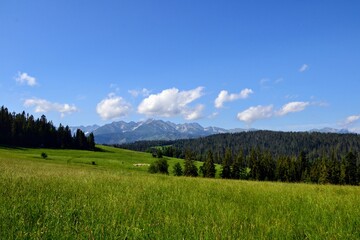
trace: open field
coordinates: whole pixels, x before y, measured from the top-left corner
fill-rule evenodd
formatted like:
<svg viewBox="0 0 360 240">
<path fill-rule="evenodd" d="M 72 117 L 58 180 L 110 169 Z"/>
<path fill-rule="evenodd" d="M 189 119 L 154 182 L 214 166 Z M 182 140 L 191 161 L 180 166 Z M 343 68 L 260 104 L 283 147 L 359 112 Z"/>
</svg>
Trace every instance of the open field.
<svg viewBox="0 0 360 240">
<path fill-rule="evenodd" d="M 147 174 L 147 166 L 137 167 L 132 164 L 141 163 L 148 164 L 155 160 L 148 154 L 106 147 L 101 147 L 104 152 L 96 152 L 69 150 L 16 149 L 0 148 L 0 239 L 30 238 L 61 239 L 220 239 L 360 239 L 360 188 L 351 186 L 339 186 L 275 183 L 179 177 Z M 173 164 L 182 160 L 169 159 L 170 172 Z M 44 160 L 40 156 L 43 151 L 47 153 L 48 159 Z M 92 165 L 93 160 L 97 165 Z"/>
</svg>

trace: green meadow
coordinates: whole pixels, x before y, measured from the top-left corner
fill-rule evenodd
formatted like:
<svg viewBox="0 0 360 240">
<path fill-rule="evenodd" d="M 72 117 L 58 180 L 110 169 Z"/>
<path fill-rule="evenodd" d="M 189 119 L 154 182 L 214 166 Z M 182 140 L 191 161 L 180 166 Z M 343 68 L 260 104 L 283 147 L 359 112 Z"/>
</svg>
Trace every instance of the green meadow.
<svg viewBox="0 0 360 240">
<path fill-rule="evenodd" d="M 360 239 L 360 188 L 355 186 L 340 186 L 280 183 L 180 177 L 148 174 L 146 166 L 137 166 L 133 164 L 149 164 L 155 160 L 150 154 L 100 146 L 101 152 L 70 150 L 30 149 L 0 147 L 0 239 Z M 168 159 L 170 172 L 175 163 L 183 160 Z M 48 159 L 41 158 L 41 152 L 46 152 Z"/>
</svg>

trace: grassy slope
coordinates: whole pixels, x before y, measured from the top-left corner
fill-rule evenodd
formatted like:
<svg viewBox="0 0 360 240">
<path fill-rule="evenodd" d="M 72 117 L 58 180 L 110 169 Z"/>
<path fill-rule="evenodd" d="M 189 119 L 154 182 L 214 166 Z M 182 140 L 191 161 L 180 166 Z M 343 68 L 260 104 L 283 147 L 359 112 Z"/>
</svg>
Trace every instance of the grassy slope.
<svg viewBox="0 0 360 240">
<path fill-rule="evenodd" d="M 150 163 L 155 160 L 148 154 L 128 151 L 106 147 L 102 147 L 106 152 L 92 152 L 68 150 L 45 150 L 50 159 L 44 160 L 40 157 L 41 149 L 10 149 L 0 148 L 0 239 L 23 238 L 44 238 L 53 239 L 64 238 L 157 239 L 320 239 L 360 239 L 359 223 L 360 215 L 360 188 L 348 186 L 328 186 L 259 182 L 177 177 L 147 174 L 147 167 L 134 167 L 133 163 Z M 170 166 L 181 160 L 169 159 Z M 96 162 L 96 166 L 91 165 L 92 160 Z"/>
</svg>

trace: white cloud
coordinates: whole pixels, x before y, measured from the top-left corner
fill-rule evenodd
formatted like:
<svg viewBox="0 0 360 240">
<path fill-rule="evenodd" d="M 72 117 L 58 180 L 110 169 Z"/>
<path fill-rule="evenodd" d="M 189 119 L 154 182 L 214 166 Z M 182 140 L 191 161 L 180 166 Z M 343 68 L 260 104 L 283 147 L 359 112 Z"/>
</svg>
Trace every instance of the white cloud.
<svg viewBox="0 0 360 240">
<path fill-rule="evenodd" d="M 203 87 L 199 87 L 194 89 L 186 91 L 180 91 L 176 88 L 166 89 L 160 93 L 156 94 L 152 94 L 146 98 L 139 104 L 138 109 L 138 113 L 143 114 L 150 116 L 172 117 L 180 115 L 186 119 L 191 120 L 197 119 L 201 117 L 201 112 L 205 106 L 199 105 L 194 108 L 187 106 L 194 101 L 202 96 Z"/>
<path fill-rule="evenodd" d="M 219 114 L 219 112 L 213 112 L 212 114 L 208 116 L 209 119 L 213 119 L 217 117 Z"/>
<path fill-rule="evenodd" d="M 30 86 L 34 86 L 37 85 L 37 82 L 35 77 L 30 76 L 26 73 L 24 73 L 18 72 L 18 74 L 15 78 L 16 82 L 18 82 L 20 84 L 26 84 Z"/>
<path fill-rule="evenodd" d="M 241 121 L 243 121 L 249 124 L 250 124 L 255 121 L 261 119 L 269 118 L 273 116 L 273 105 L 264 106 L 258 105 L 259 106 L 251 107 L 249 108 L 244 111 L 237 114 L 237 118 Z"/>
<path fill-rule="evenodd" d="M 277 113 L 278 115 L 282 116 L 292 112 L 299 112 L 304 110 L 310 103 L 308 102 L 291 102 L 284 105 L 283 106 Z"/>
<path fill-rule="evenodd" d="M 200 104 L 198 105 L 194 108 L 184 112 L 185 114 L 184 113 L 184 118 L 187 120 L 196 120 L 202 118 L 202 112 L 204 108 L 204 105 Z"/>
<path fill-rule="evenodd" d="M 150 91 L 148 89 L 144 88 L 141 90 L 129 90 L 128 92 L 134 97 L 138 97 L 140 95 L 144 97 L 146 97 L 150 95 Z"/>
<path fill-rule="evenodd" d="M 251 107 L 242 112 L 239 112 L 237 116 L 238 119 L 247 123 L 248 124 L 250 124 L 257 120 L 262 119 L 269 118 L 277 116 L 279 117 L 284 116 L 290 113 L 303 111 L 306 107 L 310 105 L 310 103 L 308 102 L 290 102 L 284 105 L 283 105 L 281 109 L 277 110 L 277 111 L 273 109 L 273 105 L 263 106 L 259 105 L 254 107 Z"/>
<path fill-rule="evenodd" d="M 234 101 L 238 99 L 243 99 L 248 98 L 249 95 L 253 93 L 253 92 L 251 89 L 245 88 L 240 93 L 236 94 L 229 94 L 228 91 L 224 90 L 221 91 L 218 96 L 215 100 L 215 106 L 216 108 L 220 108 L 224 106 L 222 105 L 226 102 Z"/>
<path fill-rule="evenodd" d="M 262 78 L 260 81 L 260 85 L 263 86 L 270 82 L 270 79 L 266 78 Z"/>
<path fill-rule="evenodd" d="M 360 119 L 360 115 L 354 115 L 347 117 L 344 123 L 346 125 L 350 125 L 354 123 Z"/>
<path fill-rule="evenodd" d="M 131 105 L 126 102 L 123 98 L 112 93 L 107 97 L 97 104 L 96 110 L 98 114 L 101 118 L 105 120 L 116 119 L 126 116 L 131 109 Z"/>
<path fill-rule="evenodd" d="M 77 111 L 77 109 L 75 105 L 63 104 L 57 103 L 53 103 L 44 99 L 32 98 L 30 99 L 26 99 L 24 103 L 25 108 L 26 107 L 30 107 L 34 106 L 35 108 L 35 112 L 39 113 L 43 112 L 44 113 L 48 112 L 53 111 L 59 112 L 61 115 L 61 117 L 63 117 L 67 114 L 69 114 L 73 113 Z"/>
<path fill-rule="evenodd" d="M 304 64 L 299 68 L 299 72 L 304 72 L 309 69 L 309 65 L 305 64 Z"/>
</svg>

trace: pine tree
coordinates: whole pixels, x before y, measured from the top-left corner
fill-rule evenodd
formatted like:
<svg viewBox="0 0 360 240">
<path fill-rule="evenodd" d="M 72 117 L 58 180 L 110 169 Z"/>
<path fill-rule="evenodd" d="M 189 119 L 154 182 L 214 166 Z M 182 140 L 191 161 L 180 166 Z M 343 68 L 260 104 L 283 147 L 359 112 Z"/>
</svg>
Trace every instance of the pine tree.
<svg viewBox="0 0 360 240">
<path fill-rule="evenodd" d="M 344 156 L 341 160 L 340 167 L 339 182 L 339 184 L 343 185 L 347 183 L 346 180 L 346 175 L 347 163 L 345 159 L 345 158 Z"/>
<path fill-rule="evenodd" d="M 184 169 L 184 176 L 198 177 L 198 170 L 194 162 L 191 151 L 187 150 L 185 154 Z"/>
<path fill-rule="evenodd" d="M 178 161 L 173 167 L 173 172 L 174 176 L 181 176 L 183 175 L 183 171 L 180 163 Z"/>
<path fill-rule="evenodd" d="M 251 169 L 250 176 L 251 174 L 251 179 L 255 180 L 259 180 L 260 174 L 259 168 L 260 170 L 259 161 L 259 148 L 257 151 L 253 148 L 252 148 L 248 157 L 249 159 L 249 168 Z"/>
<path fill-rule="evenodd" d="M 275 163 L 271 154 L 269 151 L 266 151 L 262 153 L 260 159 L 260 180 L 264 180 L 271 181 L 275 179 Z"/>
<path fill-rule="evenodd" d="M 240 179 L 241 171 L 241 166 L 244 161 L 244 157 L 242 149 L 238 154 L 234 161 L 232 165 L 231 174 L 231 178 L 234 179 Z"/>
<path fill-rule="evenodd" d="M 308 159 L 305 152 L 303 151 L 301 151 L 297 159 L 296 164 L 296 181 L 306 181 L 307 177 L 308 179 L 309 168 L 309 164 Z"/>
<path fill-rule="evenodd" d="M 345 160 L 347 164 L 346 173 L 346 181 L 348 184 L 355 185 L 358 183 L 357 178 L 357 158 L 355 154 L 351 151 L 345 156 Z"/>
<path fill-rule="evenodd" d="M 87 138 L 87 145 L 89 150 L 95 150 L 95 143 L 94 134 L 91 132 Z"/>
<path fill-rule="evenodd" d="M 232 156 L 230 148 L 227 148 L 225 152 L 225 156 L 222 162 L 222 169 L 221 176 L 222 178 L 227 179 L 231 178 L 231 160 Z"/>
<path fill-rule="evenodd" d="M 202 167 L 203 175 L 204 177 L 213 178 L 215 177 L 216 171 L 213 156 L 213 154 L 211 150 L 209 150 L 207 154 L 207 156 L 205 161 Z"/>
<path fill-rule="evenodd" d="M 319 167 L 319 174 L 318 183 L 323 184 L 328 183 L 328 176 L 329 178 L 328 173 L 327 160 L 325 156 L 326 155 L 323 155 L 320 161 L 321 161 Z"/>
<path fill-rule="evenodd" d="M 329 179 L 332 184 L 339 184 L 340 172 L 340 163 L 337 158 L 336 155 L 336 153 L 334 149 L 332 149 L 330 157 L 329 166 L 330 169 L 329 170 L 330 173 L 329 176 L 330 179 Z"/>
</svg>

